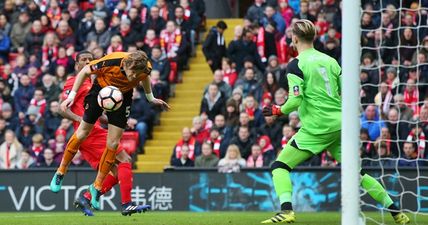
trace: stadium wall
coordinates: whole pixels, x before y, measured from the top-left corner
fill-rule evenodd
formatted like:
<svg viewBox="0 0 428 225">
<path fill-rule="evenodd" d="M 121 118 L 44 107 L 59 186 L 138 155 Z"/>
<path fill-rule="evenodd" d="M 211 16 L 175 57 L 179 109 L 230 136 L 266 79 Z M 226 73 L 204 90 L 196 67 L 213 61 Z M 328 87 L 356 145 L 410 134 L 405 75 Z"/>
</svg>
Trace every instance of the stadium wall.
<svg viewBox="0 0 428 225">
<path fill-rule="evenodd" d="M 150 204 L 154 210 L 169 210 L 202 212 L 207 211 L 255 211 L 273 211 L 278 210 L 278 204 L 272 183 L 270 172 L 266 170 L 247 170 L 232 174 L 222 174 L 212 170 L 174 170 L 158 174 L 135 174 L 132 195 L 134 201 L 138 204 Z M 75 198 L 85 190 L 95 175 L 93 171 L 72 170 L 68 173 L 63 185 L 63 190 L 57 194 L 50 192 L 49 184 L 53 171 L 40 170 L 0 171 L 0 211 L 61 211 L 74 210 L 72 205 Z M 340 169 L 324 169 L 311 167 L 298 169 L 292 174 L 292 180 L 294 184 L 293 200 L 296 211 L 338 211 L 340 207 Z M 402 198 L 404 208 L 415 211 L 419 208 L 420 211 L 428 212 L 428 198 L 418 198 L 412 193 L 416 193 L 420 196 L 428 196 L 428 180 L 417 178 L 413 170 L 400 170 L 400 178 L 395 170 L 384 170 L 383 183 L 391 194 L 398 198 Z M 101 210 L 118 210 L 120 205 L 120 191 L 116 188 L 101 198 Z M 368 172 L 376 176 L 381 175 L 381 170 L 368 170 Z M 375 204 L 367 195 L 363 195 L 361 200 Z M 398 196 L 403 190 L 401 185 L 406 186 L 406 192 Z M 420 171 L 426 174 L 428 169 Z"/>
</svg>

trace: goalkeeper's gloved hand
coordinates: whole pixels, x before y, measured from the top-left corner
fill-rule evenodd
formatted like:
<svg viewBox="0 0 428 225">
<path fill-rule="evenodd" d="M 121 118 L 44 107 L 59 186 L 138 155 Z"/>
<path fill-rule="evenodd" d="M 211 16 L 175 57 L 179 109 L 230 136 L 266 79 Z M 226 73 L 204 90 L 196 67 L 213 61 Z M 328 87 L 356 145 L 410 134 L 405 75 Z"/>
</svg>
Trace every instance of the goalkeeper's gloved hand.
<svg viewBox="0 0 428 225">
<path fill-rule="evenodd" d="M 281 111 L 281 107 L 278 105 L 270 105 L 266 107 L 264 107 L 262 112 L 264 116 L 271 116 L 275 115 L 276 116 L 280 116 L 284 114 Z"/>
</svg>

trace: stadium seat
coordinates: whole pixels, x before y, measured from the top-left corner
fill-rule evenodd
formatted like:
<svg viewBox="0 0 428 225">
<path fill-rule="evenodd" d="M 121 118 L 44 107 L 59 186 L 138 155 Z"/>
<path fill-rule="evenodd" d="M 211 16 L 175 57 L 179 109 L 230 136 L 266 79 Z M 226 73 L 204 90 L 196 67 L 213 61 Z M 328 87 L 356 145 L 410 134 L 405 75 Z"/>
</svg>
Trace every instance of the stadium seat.
<svg viewBox="0 0 428 225">
<path fill-rule="evenodd" d="M 138 132 L 134 131 L 128 131 L 124 132 L 122 137 L 121 142 L 122 147 L 126 150 L 126 152 L 130 155 L 134 154 L 138 146 L 139 142 L 139 137 Z"/>
</svg>

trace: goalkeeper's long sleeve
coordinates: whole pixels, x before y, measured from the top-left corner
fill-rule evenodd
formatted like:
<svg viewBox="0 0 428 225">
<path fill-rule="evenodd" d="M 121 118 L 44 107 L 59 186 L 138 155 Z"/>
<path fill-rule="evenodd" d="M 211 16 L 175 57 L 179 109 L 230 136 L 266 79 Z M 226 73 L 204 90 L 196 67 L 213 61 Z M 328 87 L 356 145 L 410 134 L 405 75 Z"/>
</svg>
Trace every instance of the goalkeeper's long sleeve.
<svg viewBox="0 0 428 225">
<path fill-rule="evenodd" d="M 303 95 L 302 90 L 303 92 L 303 79 L 295 74 L 289 73 L 288 75 L 289 93 L 287 102 L 281 106 L 281 112 L 284 114 L 288 114 L 292 112 L 297 110 L 303 100 Z"/>
</svg>

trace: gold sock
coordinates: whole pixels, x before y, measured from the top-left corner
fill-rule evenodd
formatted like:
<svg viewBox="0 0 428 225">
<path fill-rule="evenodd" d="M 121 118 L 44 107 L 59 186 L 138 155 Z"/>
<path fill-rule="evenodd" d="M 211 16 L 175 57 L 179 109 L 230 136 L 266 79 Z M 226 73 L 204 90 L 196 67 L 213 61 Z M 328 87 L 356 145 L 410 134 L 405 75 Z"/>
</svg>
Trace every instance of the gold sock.
<svg viewBox="0 0 428 225">
<path fill-rule="evenodd" d="M 112 167 L 114 164 L 116 156 L 116 149 L 111 149 L 107 147 L 104 151 L 99 163 L 98 169 L 98 173 L 96 179 L 94 183 L 94 187 L 98 190 L 101 190 L 102 186 L 103 183 L 105 178 L 110 171 Z"/>
<path fill-rule="evenodd" d="M 62 158 L 61 163 L 58 169 L 57 168 L 57 173 L 59 173 L 63 175 L 67 172 L 68 167 L 71 161 L 74 157 L 78 150 L 82 141 L 78 139 L 75 133 L 71 136 L 71 137 L 67 144 L 67 145 Z"/>
</svg>

